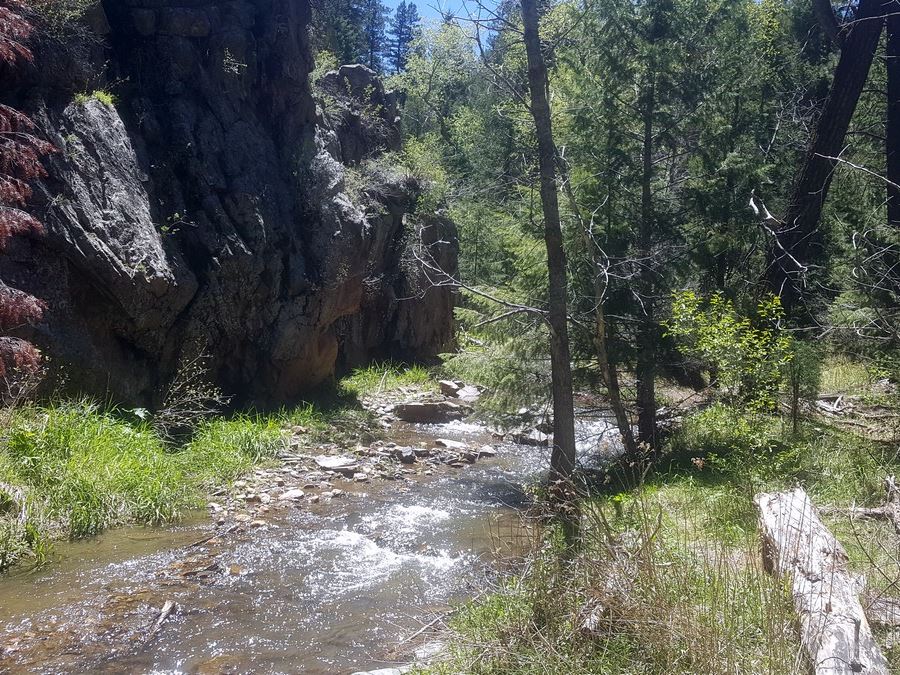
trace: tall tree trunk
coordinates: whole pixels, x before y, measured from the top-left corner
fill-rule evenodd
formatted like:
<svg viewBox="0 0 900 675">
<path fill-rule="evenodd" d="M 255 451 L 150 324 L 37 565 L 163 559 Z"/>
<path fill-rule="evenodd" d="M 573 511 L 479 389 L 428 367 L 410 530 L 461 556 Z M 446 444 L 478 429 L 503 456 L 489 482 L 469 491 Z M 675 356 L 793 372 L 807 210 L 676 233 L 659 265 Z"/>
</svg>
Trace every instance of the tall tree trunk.
<svg viewBox="0 0 900 675">
<path fill-rule="evenodd" d="M 900 1 L 889 4 L 890 10 L 887 20 L 887 62 L 886 60 L 888 101 L 887 108 L 886 143 L 886 168 L 888 181 L 900 185 L 900 13 Z M 890 227 L 900 232 L 900 189 L 888 185 L 887 218 Z"/>
<path fill-rule="evenodd" d="M 636 378 L 638 415 L 638 440 L 649 448 L 657 449 L 657 430 L 655 385 L 656 373 L 656 347 L 658 339 L 655 317 L 655 293 L 652 267 L 650 260 L 652 253 L 654 223 L 655 219 L 652 192 L 653 168 L 653 131 L 656 101 L 655 92 L 655 74 L 651 66 L 642 105 L 643 137 L 642 155 L 641 208 L 637 246 L 638 254 L 642 259 L 638 281 L 637 290 L 641 297 L 643 315 L 639 321 L 637 336 Z"/>
<path fill-rule="evenodd" d="M 819 225 L 822 210 L 837 162 L 828 157 L 836 157 L 841 153 L 848 128 L 869 72 L 883 27 L 882 0 L 860 0 L 856 15 L 842 30 L 842 49 L 829 94 L 809 145 L 805 161 L 794 185 L 783 226 L 777 234 L 778 244 L 773 242 L 769 249 L 767 274 L 772 291 L 781 296 L 782 303 L 789 314 L 801 314 L 805 268 L 821 258 L 823 246 Z"/>
<path fill-rule="evenodd" d="M 550 107 L 547 95 L 547 71 L 539 39 L 537 0 L 522 0 L 521 5 L 527 61 L 532 114 L 537 135 L 540 179 L 540 190 L 544 222 L 544 235 L 547 252 L 548 274 L 548 320 L 551 336 L 550 340 L 554 421 L 554 445 L 551 458 L 551 482 L 568 481 L 575 463 L 574 405 L 567 317 L 567 291 L 566 260 L 561 229 L 556 178 L 556 152 L 552 134 Z"/>
</svg>

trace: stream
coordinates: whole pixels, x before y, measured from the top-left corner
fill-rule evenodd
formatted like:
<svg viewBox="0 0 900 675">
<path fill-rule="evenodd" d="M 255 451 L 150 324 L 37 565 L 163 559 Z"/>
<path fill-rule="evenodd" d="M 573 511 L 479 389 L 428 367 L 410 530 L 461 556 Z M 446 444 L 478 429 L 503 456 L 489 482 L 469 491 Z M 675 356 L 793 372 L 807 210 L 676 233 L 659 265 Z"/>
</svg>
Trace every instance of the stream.
<svg viewBox="0 0 900 675">
<path fill-rule="evenodd" d="M 214 534 L 208 514 L 199 512 L 173 528 L 121 528 L 88 540 L 57 545 L 54 563 L 40 572 L 0 579 L 0 672 L 207 673 L 350 673 L 402 664 L 426 657 L 434 643 L 433 630 L 419 631 L 459 602 L 475 596 L 501 560 L 523 555 L 536 533 L 519 515 L 527 500 L 522 487 L 540 478 L 547 469 L 548 449 L 496 441 L 483 426 L 458 422 L 441 425 L 398 425 L 387 433 L 390 440 L 407 446 L 434 442 L 435 438 L 453 439 L 475 446 L 492 442 L 498 455 L 459 469 L 447 467 L 404 481 L 347 482 L 344 498 L 273 513 L 266 526 L 197 544 Z M 609 420 L 599 417 L 578 424 L 580 462 L 598 464 L 617 453 Z M 159 615 L 168 600 L 176 608 L 169 617 Z"/>
</svg>

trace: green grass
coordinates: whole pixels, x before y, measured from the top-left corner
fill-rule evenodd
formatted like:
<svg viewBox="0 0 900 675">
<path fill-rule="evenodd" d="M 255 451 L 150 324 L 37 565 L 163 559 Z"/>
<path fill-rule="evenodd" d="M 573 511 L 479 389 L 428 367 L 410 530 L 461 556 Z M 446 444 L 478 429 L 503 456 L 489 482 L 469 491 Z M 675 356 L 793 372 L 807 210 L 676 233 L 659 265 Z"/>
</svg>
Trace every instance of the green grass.
<svg viewBox="0 0 900 675">
<path fill-rule="evenodd" d="M 285 437 L 280 418 L 240 415 L 232 418 L 216 418 L 202 424 L 191 441 L 173 457 L 181 468 L 195 494 L 201 494 L 217 486 L 233 480 L 256 465 L 275 458 L 277 454 L 285 445 Z"/>
<path fill-rule="evenodd" d="M 95 90 L 89 93 L 85 92 L 76 94 L 74 100 L 77 105 L 83 105 L 92 99 L 96 100 L 110 107 L 115 107 L 117 100 L 114 94 L 104 90 Z"/>
<path fill-rule="evenodd" d="M 283 418 L 245 415 L 210 420 L 202 424 L 188 444 L 181 448 L 168 447 L 147 424 L 129 422 L 89 401 L 74 401 L 42 407 L 24 407 L 11 412 L 0 450 L 0 570 L 29 555 L 41 562 L 52 539 L 88 537 L 112 526 L 130 523 L 154 525 L 175 521 L 188 509 L 201 505 L 208 491 L 239 476 L 258 463 L 274 458 L 284 445 Z M 21 495 L 24 495 L 27 519 L 21 523 Z"/>
<path fill-rule="evenodd" d="M 864 393 L 871 385 L 874 379 L 871 371 L 865 364 L 844 356 L 835 356 L 828 358 L 822 368 L 820 388 L 822 392 L 830 394 L 857 394 Z"/>
<path fill-rule="evenodd" d="M 414 365 L 409 366 L 389 361 L 354 370 L 349 376 L 340 381 L 339 390 L 347 394 L 358 397 L 386 393 L 405 387 L 413 387 L 431 390 L 436 390 L 436 383 L 430 372 L 425 367 Z"/>
<path fill-rule="evenodd" d="M 599 498 L 584 504 L 582 550 L 573 557 L 561 555 L 552 531 L 520 575 L 504 580 L 493 593 L 462 607 L 451 621 L 451 648 L 447 658 L 427 670 L 433 673 L 467 672 L 480 674 L 523 673 L 796 673 L 800 648 L 794 629 L 794 617 L 789 590 L 764 571 L 755 537 L 736 538 L 727 545 L 706 530 L 705 505 L 658 493 L 640 492 L 614 504 L 610 498 Z"/>
</svg>

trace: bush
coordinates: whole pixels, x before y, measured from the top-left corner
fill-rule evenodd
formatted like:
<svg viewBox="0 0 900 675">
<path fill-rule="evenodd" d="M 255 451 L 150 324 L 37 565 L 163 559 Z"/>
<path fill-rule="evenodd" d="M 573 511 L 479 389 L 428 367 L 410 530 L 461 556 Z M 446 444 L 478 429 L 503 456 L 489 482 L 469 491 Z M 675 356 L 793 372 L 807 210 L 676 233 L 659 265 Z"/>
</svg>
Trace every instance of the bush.
<svg viewBox="0 0 900 675">
<path fill-rule="evenodd" d="M 758 304 L 754 317 L 739 316 L 732 302 L 720 294 L 714 294 L 705 301 L 690 290 L 675 294 L 672 309 L 672 319 L 665 325 L 669 334 L 678 340 L 680 349 L 688 356 L 696 359 L 715 374 L 714 379 L 729 401 L 745 403 L 755 410 L 769 410 L 775 407 L 784 367 L 791 359 L 793 341 L 780 327 L 783 311 L 778 297 L 772 296 Z"/>
</svg>

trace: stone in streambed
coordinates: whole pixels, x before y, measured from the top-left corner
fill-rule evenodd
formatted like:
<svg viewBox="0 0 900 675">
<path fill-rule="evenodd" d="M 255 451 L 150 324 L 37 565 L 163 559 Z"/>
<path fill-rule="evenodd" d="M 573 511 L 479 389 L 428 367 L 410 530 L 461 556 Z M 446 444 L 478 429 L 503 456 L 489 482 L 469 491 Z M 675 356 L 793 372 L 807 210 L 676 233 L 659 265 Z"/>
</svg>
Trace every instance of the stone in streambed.
<svg viewBox="0 0 900 675">
<path fill-rule="evenodd" d="M 411 464 L 416 462 L 416 453 L 411 447 L 399 447 L 393 449 L 392 454 L 394 458 L 405 464 Z"/>
<path fill-rule="evenodd" d="M 497 450 L 493 446 L 489 445 L 482 445 L 478 451 L 479 457 L 495 457 L 497 454 Z"/>
<path fill-rule="evenodd" d="M 410 402 L 399 404 L 394 408 L 394 413 L 399 420 L 415 423 L 441 423 L 463 419 L 469 414 L 470 409 L 466 406 L 448 401 L 426 402 Z"/>
<path fill-rule="evenodd" d="M 442 395 L 450 397 L 456 397 L 458 393 L 463 386 L 462 383 L 448 380 L 441 380 L 438 382 Z"/>
<path fill-rule="evenodd" d="M 530 431 L 513 435 L 513 441 L 518 444 L 532 446 L 548 446 L 550 442 L 550 436 L 536 429 Z"/>
<path fill-rule="evenodd" d="M 436 439 L 435 444 L 440 447 L 455 451 L 464 451 L 467 449 L 467 445 L 462 442 L 449 439 L 441 439 Z"/>
<path fill-rule="evenodd" d="M 347 475 L 351 475 L 357 471 L 359 466 L 357 461 L 354 457 L 344 456 L 319 455 L 313 458 L 318 467 L 325 470 L 335 471 Z"/>
<path fill-rule="evenodd" d="M 278 497 L 279 501 L 296 501 L 302 499 L 305 495 L 304 491 L 300 489 L 290 489 L 283 493 Z"/>
</svg>

